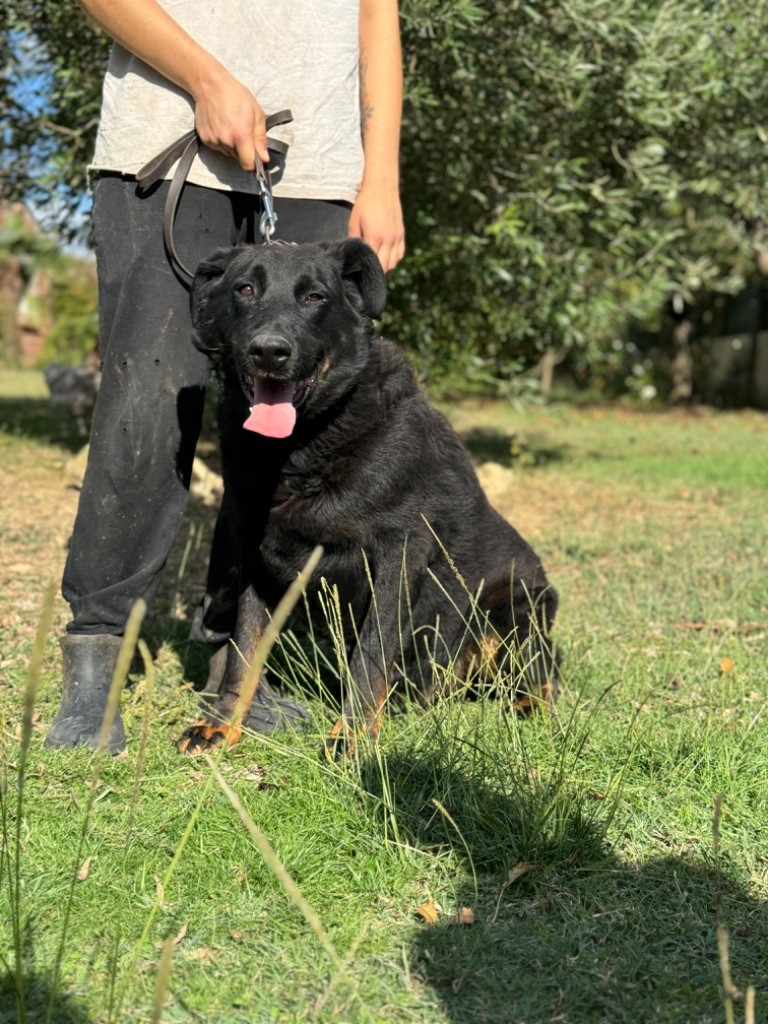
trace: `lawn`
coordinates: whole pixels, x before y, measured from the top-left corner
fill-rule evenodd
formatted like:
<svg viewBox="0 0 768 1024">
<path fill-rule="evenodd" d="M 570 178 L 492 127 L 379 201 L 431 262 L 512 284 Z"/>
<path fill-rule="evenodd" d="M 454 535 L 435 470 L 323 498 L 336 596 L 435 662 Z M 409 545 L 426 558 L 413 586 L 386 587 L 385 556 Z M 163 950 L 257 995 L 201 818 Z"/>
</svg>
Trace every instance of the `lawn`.
<svg viewBox="0 0 768 1024">
<path fill-rule="evenodd" d="M 335 709 L 302 682 L 316 654 L 285 639 L 281 664 L 312 708 L 312 729 L 299 735 L 248 739 L 222 759 L 219 771 L 319 919 L 307 920 L 206 762 L 181 756 L 173 743 L 194 711 L 204 660 L 186 640 L 190 612 L 199 596 L 215 511 L 199 497 L 192 500 L 152 615 L 142 630 L 154 660 L 150 672 L 133 674 L 122 705 L 130 746 L 125 756 L 100 762 L 90 752 L 50 752 L 41 745 L 57 699 L 57 637 L 67 624 L 67 606 L 56 596 L 34 714 L 22 804 L 17 800 L 24 688 L 46 586 L 58 584 L 77 498 L 70 460 L 81 444 L 75 424 L 49 406 L 38 374 L 5 372 L 0 378 L 0 543 L 0 741 L 4 767 L 0 877 L 0 952 L 9 971 L 0 982 L 0 1022 L 151 1021 L 491 1024 L 698 1022 L 751 1019 L 742 997 L 753 985 L 758 1021 L 768 1015 L 768 446 L 768 418 L 763 414 L 558 405 L 520 409 L 501 403 L 458 402 L 446 409 L 475 456 L 490 499 L 539 550 L 562 599 L 556 634 L 563 653 L 564 690 L 553 714 L 511 721 L 492 700 L 406 708 L 387 721 L 377 750 L 351 763 L 332 764 L 318 754 Z M 729 948 L 734 1006 L 725 997 L 717 928 Z"/>
</svg>

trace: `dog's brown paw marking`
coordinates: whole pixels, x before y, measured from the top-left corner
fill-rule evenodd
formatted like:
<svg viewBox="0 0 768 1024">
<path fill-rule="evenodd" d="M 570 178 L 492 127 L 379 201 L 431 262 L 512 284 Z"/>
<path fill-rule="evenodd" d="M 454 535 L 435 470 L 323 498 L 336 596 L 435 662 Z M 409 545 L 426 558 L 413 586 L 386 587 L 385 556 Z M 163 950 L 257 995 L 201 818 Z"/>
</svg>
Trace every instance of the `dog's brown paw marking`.
<svg viewBox="0 0 768 1024">
<path fill-rule="evenodd" d="M 367 741 L 370 744 L 377 742 L 381 727 L 381 716 L 378 712 L 370 721 L 356 728 L 342 717 L 334 724 L 326 744 L 326 752 L 332 760 L 338 761 L 344 758 L 355 758 L 359 746 Z"/>
<path fill-rule="evenodd" d="M 353 731 L 342 716 L 333 726 L 326 744 L 326 753 L 333 761 L 339 761 L 344 758 L 355 756 L 356 744 L 356 739 Z"/>
<path fill-rule="evenodd" d="M 213 723 L 206 720 L 200 720 L 185 730 L 178 743 L 179 750 L 184 753 L 192 755 L 201 754 L 210 751 L 223 744 L 228 747 L 236 745 L 241 740 L 241 730 L 222 723 Z"/>
<path fill-rule="evenodd" d="M 540 711 L 545 712 L 549 710 L 554 700 L 554 695 L 553 688 L 548 684 L 544 684 L 536 693 L 520 692 L 517 696 L 512 706 L 514 712 L 523 717 L 527 717 L 531 715 L 536 711 Z"/>
</svg>

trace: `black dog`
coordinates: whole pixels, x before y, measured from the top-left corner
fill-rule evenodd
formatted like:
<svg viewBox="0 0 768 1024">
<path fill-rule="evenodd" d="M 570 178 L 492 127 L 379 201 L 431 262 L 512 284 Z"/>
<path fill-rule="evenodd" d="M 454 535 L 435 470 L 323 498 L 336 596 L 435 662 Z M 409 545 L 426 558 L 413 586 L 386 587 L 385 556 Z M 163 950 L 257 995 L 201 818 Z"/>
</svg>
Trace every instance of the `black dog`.
<svg viewBox="0 0 768 1024">
<path fill-rule="evenodd" d="M 339 588 L 339 607 L 351 616 L 350 684 L 343 700 L 344 713 L 332 735 L 350 751 L 355 724 L 375 738 L 389 691 L 401 678 L 430 689 L 436 679 L 494 656 L 494 679 L 502 678 L 521 709 L 551 696 L 558 673 L 548 637 L 558 601 L 533 550 L 487 502 L 463 444 L 446 420 L 430 406 L 406 359 L 392 342 L 375 338 L 371 319 L 380 316 L 386 299 L 385 277 L 375 253 L 358 238 L 339 243 L 295 246 L 244 246 L 218 251 L 198 268 L 191 297 L 195 344 L 212 356 L 223 384 L 219 417 L 225 490 L 224 511 L 241 553 L 241 583 L 235 643 L 249 662 L 273 608 L 319 543 L 325 551 L 310 584 L 310 601 L 324 581 Z M 215 714 L 187 729 L 180 748 L 193 753 L 222 742 L 236 743 L 241 732 L 223 723 L 234 713 L 245 672 L 243 660 L 231 648 Z"/>
</svg>

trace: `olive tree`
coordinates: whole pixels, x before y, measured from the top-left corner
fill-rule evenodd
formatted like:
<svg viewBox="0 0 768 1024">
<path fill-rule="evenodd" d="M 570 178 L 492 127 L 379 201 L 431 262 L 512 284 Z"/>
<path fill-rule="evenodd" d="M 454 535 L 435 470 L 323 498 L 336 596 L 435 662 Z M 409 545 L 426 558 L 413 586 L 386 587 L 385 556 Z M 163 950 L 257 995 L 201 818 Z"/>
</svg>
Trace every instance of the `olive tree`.
<svg viewBox="0 0 768 1024">
<path fill-rule="evenodd" d="M 680 344 L 691 334 L 685 318 L 703 294 L 735 292 L 752 273 L 763 247 L 768 201 L 762 169 L 768 135 L 764 41 L 768 36 L 768 4 L 759 0 L 506 0 L 401 0 L 406 89 L 402 155 L 403 194 L 409 256 L 393 276 L 386 328 L 410 347 L 425 374 L 434 380 L 453 375 L 482 382 L 511 380 L 516 370 L 537 368 L 544 378 L 564 355 L 582 366 L 605 363 L 629 321 L 654 322 L 665 308 L 676 311 Z M 0 166 L 5 191 L 17 195 L 33 192 L 75 205 L 84 190 L 84 169 L 92 148 L 108 40 L 90 25 L 75 4 L 49 0 L 11 0 L 5 33 L 4 154 Z M 40 96 L 31 105 L 14 86 L 23 77 L 34 80 Z"/>
<path fill-rule="evenodd" d="M 496 374 L 571 350 L 583 361 L 601 360 L 630 319 L 651 320 L 670 302 L 691 305 L 704 291 L 735 291 L 752 271 L 768 210 L 762 165 L 768 139 L 764 46 L 768 25 L 768 6 L 736 0 L 650 0 L 642 5 L 630 0 L 494 0 L 473 4 L 403 3 L 408 99 L 404 147 L 404 177 L 410 256 L 402 271 L 391 316 L 436 373 L 472 359 Z"/>
</svg>

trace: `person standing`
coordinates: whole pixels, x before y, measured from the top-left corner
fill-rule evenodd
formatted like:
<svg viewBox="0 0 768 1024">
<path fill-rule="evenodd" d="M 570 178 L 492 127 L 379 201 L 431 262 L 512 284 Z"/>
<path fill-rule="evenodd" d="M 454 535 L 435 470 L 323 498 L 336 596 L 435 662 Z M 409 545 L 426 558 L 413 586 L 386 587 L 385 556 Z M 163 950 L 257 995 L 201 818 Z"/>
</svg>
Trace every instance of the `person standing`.
<svg viewBox="0 0 768 1024">
<path fill-rule="evenodd" d="M 141 191 L 134 176 L 144 164 L 194 126 L 202 144 L 189 173 L 174 224 L 175 246 L 191 268 L 217 247 L 257 241 L 261 207 L 254 173 L 256 157 L 269 164 L 265 115 L 289 107 L 294 121 L 273 131 L 289 148 L 273 177 L 278 239 L 304 243 L 358 235 L 375 249 L 386 272 L 404 256 L 404 236 L 398 170 L 402 77 L 397 0 L 273 0 L 266 2 L 187 0 L 81 0 L 82 6 L 115 40 L 106 75 L 94 160 L 94 231 L 99 282 L 100 349 L 103 377 L 93 419 L 89 457 L 62 585 L 73 616 L 62 639 L 62 702 L 45 741 L 49 747 L 97 746 L 123 629 L 132 605 L 141 597 L 150 603 L 184 513 L 210 365 L 192 345 L 187 286 L 168 258 L 163 241 L 163 211 L 170 181 Z M 215 533 L 208 591 L 197 617 L 194 634 L 218 648 L 226 641 L 230 604 L 217 598 L 231 588 L 233 568 L 222 522 Z M 249 725 L 267 733 L 303 709 L 260 687 Z M 124 728 L 118 715 L 107 744 L 114 754 L 125 748 Z"/>
</svg>

